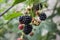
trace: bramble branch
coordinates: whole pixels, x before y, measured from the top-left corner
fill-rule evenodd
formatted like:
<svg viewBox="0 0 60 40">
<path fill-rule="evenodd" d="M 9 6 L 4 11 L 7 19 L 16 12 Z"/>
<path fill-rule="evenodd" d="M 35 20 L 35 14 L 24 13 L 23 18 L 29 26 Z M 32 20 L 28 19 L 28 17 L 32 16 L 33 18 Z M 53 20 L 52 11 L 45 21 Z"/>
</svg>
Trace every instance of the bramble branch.
<svg viewBox="0 0 60 40">
<path fill-rule="evenodd" d="M 0 18 L 2 16 L 10 10 L 13 6 L 10 7 L 4 11 L 4 12 L 0 14 Z"/>
</svg>

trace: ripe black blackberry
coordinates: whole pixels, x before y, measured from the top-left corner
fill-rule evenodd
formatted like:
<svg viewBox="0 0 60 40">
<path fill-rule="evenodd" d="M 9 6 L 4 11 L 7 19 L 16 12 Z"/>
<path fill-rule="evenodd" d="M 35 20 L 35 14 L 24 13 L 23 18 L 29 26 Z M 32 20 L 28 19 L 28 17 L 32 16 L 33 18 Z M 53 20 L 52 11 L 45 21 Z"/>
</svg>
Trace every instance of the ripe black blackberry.
<svg viewBox="0 0 60 40">
<path fill-rule="evenodd" d="M 42 3 L 37 4 L 33 5 L 33 10 L 37 10 L 42 9 L 43 6 Z"/>
<path fill-rule="evenodd" d="M 27 35 L 31 32 L 33 28 L 32 29 L 32 25 L 25 25 L 23 32 Z"/>
<path fill-rule="evenodd" d="M 24 24 L 28 24 L 32 21 L 32 17 L 30 16 L 24 16 L 24 20 L 23 18 Z"/>
<path fill-rule="evenodd" d="M 21 23 L 25 24 L 29 24 L 31 22 L 32 18 L 31 16 L 20 16 L 19 21 Z"/>
<path fill-rule="evenodd" d="M 23 20 L 24 16 L 21 16 L 19 17 L 19 21 L 22 25 L 24 23 Z"/>
<path fill-rule="evenodd" d="M 40 20 L 45 20 L 47 17 L 45 13 L 41 13 L 40 16 L 39 14 Z"/>
</svg>

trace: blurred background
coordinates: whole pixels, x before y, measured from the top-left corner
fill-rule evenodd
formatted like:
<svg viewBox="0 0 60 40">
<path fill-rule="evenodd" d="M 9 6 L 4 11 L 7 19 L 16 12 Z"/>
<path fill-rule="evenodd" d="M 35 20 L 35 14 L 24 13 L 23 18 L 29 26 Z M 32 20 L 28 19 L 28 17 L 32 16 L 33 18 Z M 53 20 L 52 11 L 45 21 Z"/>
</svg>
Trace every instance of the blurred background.
<svg viewBox="0 0 60 40">
<path fill-rule="evenodd" d="M 22 12 L 20 13 L 24 13 L 25 10 L 24 9 L 26 8 L 26 4 L 23 2 L 21 3 L 20 3 L 16 5 L 12 8 L 5 14 L 1 17 L 0 18 L 0 40 L 17 40 L 17 39 L 21 34 L 22 31 L 18 29 L 19 21 L 19 19 L 18 19 L 20 15 L 23 15 L 19 13 Z M 57 28 L 59 31 L 59 32 L 56 33 L 56 40 L 60 40 L 60 4 L 60 0 L 58 0 L 58 1 L 57 5 L 56 4 L 57 0 L 47 0 L 48 5 L 48 9 L 51 9 L 46 11 L 45 12 L 48 18 L 51 14 L 52 16 L 52 14 L 55 4 L 57 7 L 57 11 L 58 9 L 59 11 L 58 15 L 54 16 L 52 20 L 53 20 L 53 22 L 57 24 Z M 12 6 L 12 5 L 14 1 L 15 0 L 0 0 L 0 14 L 1 14 L 7 9 Z M 57 13 L 56 9 L 54 13 Z M 44 1 L 46 0 L 42 0 L 42 2 Z M 43 32 L 43 33 L 44 34 L 46 31 Z M 44 8 L 43 11 L 45 10 Z M 52 26 L 51 24 L 50 26 Z M 27 40 L 27 38 L 25 39 Z M 52 30 L 53 30 L 53 29 L 52 28 Z M 34 40 L 34 39 L 33 38 L 33 40 Z M 54 38 L 54 40 L 55 40 L 55 39 Z"/>
</svg>

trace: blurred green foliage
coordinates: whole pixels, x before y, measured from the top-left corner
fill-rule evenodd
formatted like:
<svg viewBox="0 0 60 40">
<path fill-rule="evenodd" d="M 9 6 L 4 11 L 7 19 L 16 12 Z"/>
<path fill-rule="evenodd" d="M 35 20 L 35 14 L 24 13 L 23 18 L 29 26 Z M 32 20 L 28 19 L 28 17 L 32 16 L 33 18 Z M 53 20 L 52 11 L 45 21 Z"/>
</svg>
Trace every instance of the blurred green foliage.
<svg viewBox="0 0 60 40">
<path fill-rule="evenodd" d="M 56 10 L 57 10 L 57 13 L 53 15 L 52 15 L 48 18 L 48 20 L 44 21 L 41 22 L 41 24 L 39 26 L 34 26 L 34 25 L 33 26 L 34 26 L 34 28 L 36 29 L 36 31 L 33 30 L 33 32 L 35 33 L 34 36 L 31 37 L 31 36 L 28 35 L 26 36 L 29 40 L 52 40 L 52 39 L 55 40 L 56 39 L 56 34 L 55 33 L 56 33 L 56 30 L 58 34 L 60 34 L 60 31 L 57 31 L 58 29 L 57 29 L 57 24 L 52 21 L 51 21 L 51 18 L 52 18 L 58 14 L 60 16 L 60 7 L 57 8 Z M 13 31 L 12 32 L 21 33 L 22 31 L 18 30 L 18 24 L 19 24 L 19 21 L 18 18 L 19 16 L 22 16 L 24 14 L 20 11 L 20 12 L 16 12 L 16 10 L 12 11 L 12 14 L 11 11 L 7 12 L 7 14 L 4 15 L 0 18 L 0 37 L 4 36 L 5 33 Z M 33 3 L 39 3 L 39 2 L 43 2 L 44 5 L 46 2 L 45 2 L 46 0 L 14 0 L 13 4 L 9 5 L 10 7 L 11 5 L 15 6 L 17 4 L 22 2 L 25 2 L 25 4 L 28 6 L 29 5 L 33 4 Z M 0 5 L 3 5 L 3 3 L 7 3 L 8 2 L 8 0 L 0 0 Z M 30 13 L 34 17 L 35 15 L 34 12 L 31 11 Z M 3 9 L 0 9 L 0 12 L 3 12 L 3 10 L 6 10 L 3 8 Z M 44 31 L 47 31 L 46 34 L 44 34 L 45 32 Z M 13 9 L 10 9 L 13 10 Z M 46 6 L 47 7 L 47 6 Z M 2 8 L 2 7 L 1 7 Z M 53 17 L 52 17 L 53 16 Z M 49 20 L 50 20 L 50 21 Z M 8 22 L 8 23 L 7 22 Z M 6 24 L 7 23 L 7 24 Z"/>
<path fill-rule="evenodd" d="M 60 7 L 58 7 L 57 10 L 57 14 L 60 15 Z"/>
<path fill-rule="evenodd" d="M 10 20 L 19 16 L 20 16 L 24 15 L 20 12 L 14 12 L 11 14 L 4 15 L 4 19 L 6 20 Z"/>
</svg>

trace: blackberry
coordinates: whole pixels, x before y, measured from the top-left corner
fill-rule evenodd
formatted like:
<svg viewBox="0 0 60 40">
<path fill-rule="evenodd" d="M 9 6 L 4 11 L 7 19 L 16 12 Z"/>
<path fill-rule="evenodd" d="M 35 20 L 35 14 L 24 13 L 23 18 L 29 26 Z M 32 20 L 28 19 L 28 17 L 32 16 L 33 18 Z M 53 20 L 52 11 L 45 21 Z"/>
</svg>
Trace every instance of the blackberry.
<svg viewBox="0 0 60 40">
<path fill-rule="evenodd" d="M 42 3 L 38 3 L 40 4 L 33 5 L 33 10 L 37 10 L 42 9 L 43 6 Z"/>
<path fill-rule="evenodd" d="M 45 13 L 41 13 L 40 16 L 39 14 L 40 20 L 45 20 L 47 17 Z"/>
<path fill-rule="evenodd" d="M 24 16 L 24 20 L 23 18 L 24 24 L 28 24 L 32 21 L 32 17 L 30 16 Z"/>
<path fill-rule="evenodd" d="M 23 32 L 27 35 L 31 32 L 33 28 L 32 29 L 32 25 L 25 25 Z"/>
<path fill-rule="evenodd" d="M 22 25 L 24 23 L 23 20 L 24 16 L 21 16 L 19 17 L 19 21 Z"/>
<path fill-rule="evenodd" d="M 30 16 L 20 16 L 19 21 L 19 22 L 24 24 L 28 24 L 32 21 L 32 17 Z"/>
</svg>

